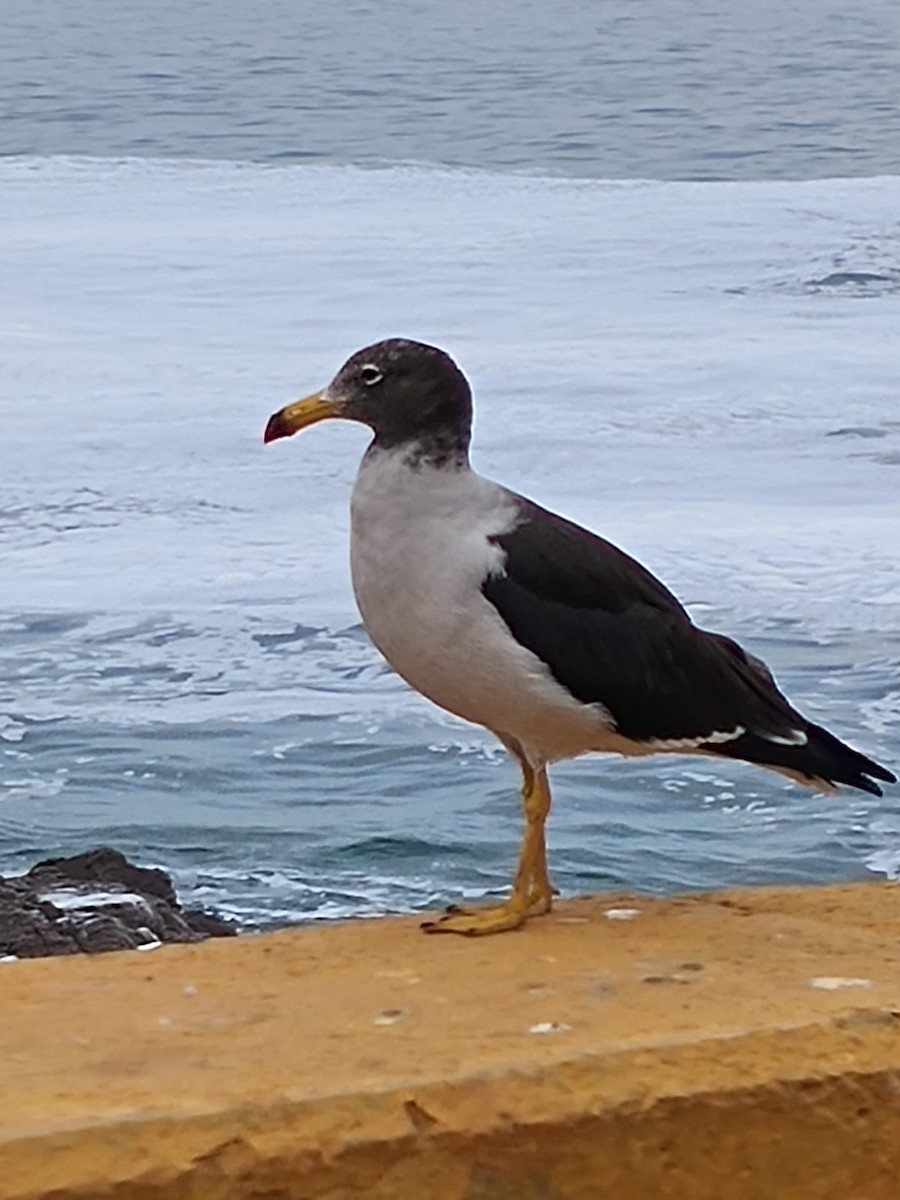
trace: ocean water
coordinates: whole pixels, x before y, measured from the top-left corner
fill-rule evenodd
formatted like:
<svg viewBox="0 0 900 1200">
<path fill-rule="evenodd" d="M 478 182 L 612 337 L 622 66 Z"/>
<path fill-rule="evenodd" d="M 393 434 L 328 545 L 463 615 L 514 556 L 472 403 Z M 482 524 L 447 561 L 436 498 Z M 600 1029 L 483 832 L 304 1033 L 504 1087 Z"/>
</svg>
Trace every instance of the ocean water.
<svg viewBox="0 0 900 1200">
<path fill-rule="evenodd" d="M 413 161 L 528 173 L 607 178 L 738 179 L 868 176 L 900 172 L 900 13 L 894 0 L 696 0 L 554 0 L 390 0 L 342 0 L 338 5 L 302 0 L 61 0 L 3 0 L 0 54 L 0 153 L 30 155 L 70 154 L 369 164 Z"/>
<path fill-rule="evenodd" d="M 476 466 L 623 544 L 665 579 L 703 624 L 726 631 L 766 658 L 802 710 L 893 767 L 900 763 L 900 409 L 897 402 L 896 331 L 900 326 L 900 18 L 891 0 L 616 4 L 526 0 L 319 4 L 297 1 L 4 0 L 0 67 L 0 872 L 103 841 L 173 871 L 183 895 L 257 924 L 414 908 L 501 892 L 511 876 L 520 834 L 516 772 L 488 736 L 432 708 L 392 677 L 359 628 L 347 574 L 347 499 L 366 433 L 334 424 L 264 449 L 260 435 L 269 412 L 327 380 L 349 352 L 396 333 L 441 343 L 456 356 L 476 387 Z M 624 886 L 660 891 L 762 882 L 900 875 L 900 798 L 814 796 L 753 768 L 679 757 L 620 762 L 595 758 L 557 766 L 550 840 L 555 879 L 565 893 Z"/>
<path fill-rule="evenodd" d="M 603 181 L 457 169 L 20 156 L 0 161 L 0 352 L 4 365 L 0 409 L 0 872 L 102 841 L 173 871 L 183 894 L 254 924 L 415 908 L 502 891 L 510 879 L 520 835 L 516 772 L 486 734 L 439 711 L 401 685 L 367 642 L 353 607 L 347 565 L 348 496 L 366 432 L 334 423 L 264 449 L 260 433 L 271 410 L 327 381 L 349 351 L 392 333 L 440 342 L 458 358 L 476 388 L 476 467 L 616 540 L 661 575 L 705 626 L 726 631 L 766 659 L 804 712 L 891 766 L 900 763 L 900 418 L 896 381 L 896 332 L 900 325 L 900 178 L 738 182 Z M 680 757 L 627 761 L 592 758 L 558 766 L 549 836 L 554 877 L 564 893 L 624 886 L 656 891 L 768 882 L 854 879 L 900 871 L 898 795 L 820 797 L 751 767 Z"/>
</svg>

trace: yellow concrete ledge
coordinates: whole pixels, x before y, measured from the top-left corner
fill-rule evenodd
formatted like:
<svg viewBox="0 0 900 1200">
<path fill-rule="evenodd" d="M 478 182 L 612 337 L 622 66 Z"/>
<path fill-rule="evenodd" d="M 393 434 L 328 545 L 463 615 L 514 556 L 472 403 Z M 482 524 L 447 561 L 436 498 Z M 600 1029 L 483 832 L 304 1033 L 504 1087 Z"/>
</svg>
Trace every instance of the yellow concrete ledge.
<svg viewBox="0 0 900 1200">
<path fill-rule="evenodd" d="M 875 884 L 821 889 L 778 889 L 659 900 L 618 895 L 568 903 L 518 933 L 476 941 L 422 936 L 412 919 L 356 922 L 142 953 L 0 964 L 0 1197 L 9 1200 L 640 1200 L 894 1200 L 900 1196 L 900 889 Z"/>
</svg>

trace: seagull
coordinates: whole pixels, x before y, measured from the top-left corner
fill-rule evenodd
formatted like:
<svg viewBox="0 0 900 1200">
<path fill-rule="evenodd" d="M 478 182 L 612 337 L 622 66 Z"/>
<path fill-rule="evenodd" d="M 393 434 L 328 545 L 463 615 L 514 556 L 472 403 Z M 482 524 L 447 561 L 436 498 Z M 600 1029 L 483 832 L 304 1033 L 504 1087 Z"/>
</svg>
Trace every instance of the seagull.
<svg viewBox="0 0 900 1200">
<path fill-rule="evenodd" d="M 370 639 L 398 675 L 434 704 L 493 733 L 521 767 L 525 829 L 511 894 L 503 904 L 467 909 L 454 906 L 423 925 L 426 932 L 481 936 L 519 928 L 530 918 L 551 911 L 554 893 L 547 867 L 545 825 L 552 800 L 546 771 L 556 762 L 594 751 L 630 756 L 660 753 L 702 754 L 751 762 L 826 792 L 842 784 L 881 796 L 877 781 L 897 782 L 893 773 L 802 716 L 781 693 L 768 667 L 728 637 L 696 627 L 678 599 L 642 565 L 608 541 L 473 471 L 469 457 L 473 405 L 470 385 L 452 358 L 435 346 L 393 337 L 353 353 L 325 388 L 272 414 L 263 437 L 267 444 L 331 417 L 367 424 L 374 435 L 361 461 L 351 496 L 350 569 L 356 601 Z"/>
</svg>

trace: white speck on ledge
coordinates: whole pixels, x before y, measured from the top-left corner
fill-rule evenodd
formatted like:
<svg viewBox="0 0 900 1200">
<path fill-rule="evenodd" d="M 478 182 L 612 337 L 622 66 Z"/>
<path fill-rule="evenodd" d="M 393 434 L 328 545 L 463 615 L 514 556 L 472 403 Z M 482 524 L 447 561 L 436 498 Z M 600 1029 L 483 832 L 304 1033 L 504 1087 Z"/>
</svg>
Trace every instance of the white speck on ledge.
<svg viewBox="0 0 900 1200">
<path fill-rule="evenodd" d="M 566 1023 L 560 1022 L 540 1022 L 530 1027 L 529 1032 L 533 1034 L 557 1034 L 570 1031 L 572 1027 Z"/>
<path fill-rule="evenodd" d="M 640 915 L 640 910 L 635 908 L 612 908 L 605 911 L 605 916 L 610 920 L 625 921 L 634 919 Z"/>
<path fill-rule="evenodd" d="M 836 990 L 842 988 L 854 987 L 859 988 L 867 988 L 871 986 L 871 980 L 859 978 L 829 977 L 814 977 L 810 982 L 813 987 L 825 990 Z"/>
<path fill-rule="evenodd" d="M 400 1009 L 385 1009 L 374 1019 L 373 1024 L 377 1026 L 390 1026 L 409 1016 L 408 1010 Z"/>
</svg>

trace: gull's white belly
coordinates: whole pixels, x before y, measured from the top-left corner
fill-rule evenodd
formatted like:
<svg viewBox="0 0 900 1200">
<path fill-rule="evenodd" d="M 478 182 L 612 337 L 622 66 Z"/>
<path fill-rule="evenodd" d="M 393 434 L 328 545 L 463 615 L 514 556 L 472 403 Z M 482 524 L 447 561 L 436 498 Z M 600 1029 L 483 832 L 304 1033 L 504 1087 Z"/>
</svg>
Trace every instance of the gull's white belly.
<svg viewBox="0 0 900 1200">
<path fill-rule="evenodd" d="M 497 611 L 482 593 L 481 584 L 490 571 L 503 571 L 504 551 L 487 539 L 510 529 L 516 518 L 515 499 L 505 490 L 470 471 L 453 471 L 425 466 L 414 469 L 390 452 L 369 452 L 361 466 L 352 498 L 351 569 L 356 599 L 369 636 L 396 672 L 417 690 L 442 707 L 466 719 L 487 727 L 507 741 L 516 740 L 533 760 L 553 760 L 598 748 L 609 722 L 602 709 L 580 705 L 552 677 L 543 663 L 514 639 Z"/>
</svg>

